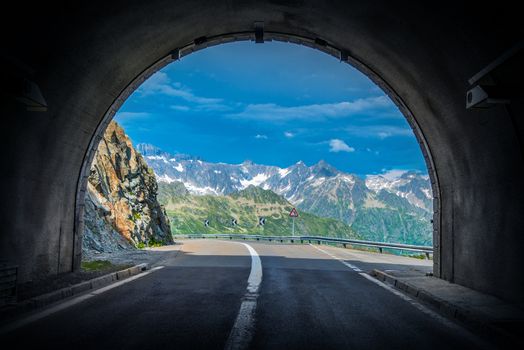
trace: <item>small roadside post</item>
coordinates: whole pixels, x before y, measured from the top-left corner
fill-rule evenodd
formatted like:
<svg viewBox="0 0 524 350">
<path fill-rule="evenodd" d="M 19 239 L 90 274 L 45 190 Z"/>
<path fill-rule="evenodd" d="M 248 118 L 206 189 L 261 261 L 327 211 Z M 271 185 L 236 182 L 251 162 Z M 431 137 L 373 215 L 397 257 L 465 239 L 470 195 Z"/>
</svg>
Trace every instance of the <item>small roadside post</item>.
<svg viewBox="0 0 524 350">
<path fill-rule="evenodd" d="M 263 236 L 265 221 L 266 223 L 266 218 L 264 217 L 259 217 L 259 220 L 258 225 L 260 228 L 260 232 Z M 259 238 L 256 239 L 259 240 Z"/>
<path fill-rule="evenodd" d="M 295 228 L 294 221 L 295 223 L 295 218 L 299 216 L 298 211 L 297 212 L 296 208 L 293 208 L 290 213 L 289 215 L 292 219 L 292 236 L 294 236 L 294 230 L 295 232 L 294 226 Z"/>
</svg>

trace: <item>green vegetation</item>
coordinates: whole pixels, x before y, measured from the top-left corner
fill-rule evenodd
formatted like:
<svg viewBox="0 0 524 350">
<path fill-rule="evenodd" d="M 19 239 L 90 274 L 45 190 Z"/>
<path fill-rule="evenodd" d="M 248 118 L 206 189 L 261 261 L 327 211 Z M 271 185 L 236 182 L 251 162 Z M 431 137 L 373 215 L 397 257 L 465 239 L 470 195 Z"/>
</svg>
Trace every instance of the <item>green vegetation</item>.
<svg viewBox="0 0 524 350">
<path fill-rule="evenodd" d="M 293 207 L 287 200 L 271 191 L 252 186 L 228 196 L 193 196 L 183 191 L 178 183 L 159 185 L 159 200 L 165 207 L 171 223 L 172 234 L 197 234 L 230 233 L 270 235 L 290 235 L 292 223 L 289 213 Z M 350 226 L 334 219 L 321 217 L 301 211 L 300 216 L 295 219 L 295 235 L 313 235 L 346 238 L 360 238 Z M 266 217 L 266 222 L 264 226 L 258 226 L 259 217 Z M 231 222 L 233 218 L 237 220 L 237 225 L 233 226 Z M 205 220 L 209 220 L 209 226 L 205 227 Z"/>
<path fill-rule="evenodd" d="M 139 220 L 141 219 L 141 214 L 138 212 L 134 210 L 133 209 L 132 214 L 129 219 L 135 223 Z"/>
<path fill-rule="evenodd" d="M 352 227 L 355 231 L 359 232 L 366 240 L 390 242 L 401 242 L 407 244 L 430 246 L 432 245 L 432 226 L 428 225 L 429 215 L 423 216 L 401 208 L 397 209 L 385 208 L 362 208 L 359 213 L 355 217 Z"/>
<path fill-rule="evenodd" d="M 139 242 L 134 246 L 139 249 L 143 249 L 147 247 L 160 247 L 171 243 L 167 243 L 162 241 L 157 241 L 152 235 L 147 242 Z"/>
<path fill-rule="evenodd" d="M 93 261 L 82 261 L 81 264 L 81 269 L 85 271 L 95 271 L 106 270 L 110 269 L 115 266 L 110 261 L 104 260 L 95 260 Z"/>
</svg>

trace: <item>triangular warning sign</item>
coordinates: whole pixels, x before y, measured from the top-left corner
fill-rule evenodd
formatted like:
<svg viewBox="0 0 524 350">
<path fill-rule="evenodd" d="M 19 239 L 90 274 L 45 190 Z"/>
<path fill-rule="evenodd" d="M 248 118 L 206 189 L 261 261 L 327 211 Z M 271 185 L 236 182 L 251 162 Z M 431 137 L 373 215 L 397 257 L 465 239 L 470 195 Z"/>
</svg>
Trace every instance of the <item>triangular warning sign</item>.
<svg viewBox="0 0 524 350">
<path fill-rule="evenodd" d="M 294 208 L 293 208 L 290 213 L 289 216 L 292 217 L 298 217 L 299 215 L 296 209 Z"/>
</svg>

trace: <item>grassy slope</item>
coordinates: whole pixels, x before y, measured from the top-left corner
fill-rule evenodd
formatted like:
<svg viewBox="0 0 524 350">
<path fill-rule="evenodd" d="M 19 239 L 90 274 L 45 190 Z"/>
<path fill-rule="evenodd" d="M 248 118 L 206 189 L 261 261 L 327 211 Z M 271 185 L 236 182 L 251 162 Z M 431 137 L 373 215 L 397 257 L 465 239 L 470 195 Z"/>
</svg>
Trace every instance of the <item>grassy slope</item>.
<svg viewBox="0 0 524 350">
<path fill-rule="evenodd" d="M 252 187 L 229 196 L 192 196 L 163 183 L 159 190 L 159 200 L 164 204 L 171 223 L 172 234 L 207 233 L 235 233 L 273 235 L 291 235 L 292 220 L 288 215 L 293 206 L 283 198 L 268 190 Z M 295 219 L 295 235 L 314 235 L 353 238 L 359 238 L 350 226 L 336 220 L 328 218 L 322 218 L 302 211 L 299 217 Z M 261 215 L 266 218 L 266 224 L 262 227 L 258 226 L 258 219 Z M 231 224 L 231 218 L 235 218 L 239 224 L 233 228 Z M 210 221 L 209 227 L 205 227 L 204 222 L 205 218 Z"/>
</svg>

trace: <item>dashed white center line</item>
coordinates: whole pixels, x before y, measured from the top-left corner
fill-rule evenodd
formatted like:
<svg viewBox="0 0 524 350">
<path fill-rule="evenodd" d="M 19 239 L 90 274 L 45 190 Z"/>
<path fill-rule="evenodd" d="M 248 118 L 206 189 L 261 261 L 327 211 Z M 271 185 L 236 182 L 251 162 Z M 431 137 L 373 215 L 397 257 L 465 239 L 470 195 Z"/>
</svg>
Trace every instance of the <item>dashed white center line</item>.
<svg viewBox="0 0 524 350">
<path fill-rule="evenodd" d="M 257 252 L 249 245 L 245 243 L 239 243 L 246 247 L 250 253 L 251 257 L 251 270 L 248 279 L 248 284 L 236 319 L 225 346 L 225 349 L 230 350 L 235 350 L 248 349 L 254 333 L 255 317 L 255 313 L 257 304 L 258 292 L 262 279 L 262 267 L 260 258 Z"/>
<path fill-rule="evenodd" d="M 354 271 L 359 273 L 363 271 L 362 270 L 356 266 L 351 264 L 340 258 L 334 255 L 329 252 L 314 245 L 310 244 L 309 245 L 318 250 L 331 257 L 336 260 L 337 260 L 346 266 L 350 268 Z"/>
</svg>

